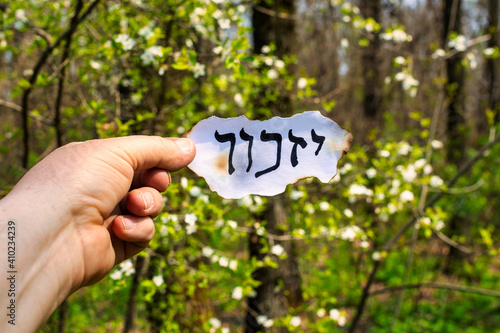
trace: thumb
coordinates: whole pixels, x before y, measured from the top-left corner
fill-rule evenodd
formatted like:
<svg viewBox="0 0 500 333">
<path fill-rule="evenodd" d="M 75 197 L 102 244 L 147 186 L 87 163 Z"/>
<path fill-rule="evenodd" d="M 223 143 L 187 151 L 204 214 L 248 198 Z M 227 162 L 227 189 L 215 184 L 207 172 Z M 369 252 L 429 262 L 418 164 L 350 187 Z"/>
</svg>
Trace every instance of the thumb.
<svg viewBox="0 0 500 333">
<path fill-rule="evenodd" d="M 183 138 L 165 138 L 157 136 L 129 136 L 127 137 L 112 138 L 101 140 L 102 148 L 112 151 L 120 157 L 130 165 L 134 171 L 137 171 L 154 168 L 159 168 L 171 171 L 176 171 L 188 165 L 194 158 L 196 151 L 195 146 L 191 140 Z"/>
</svg>

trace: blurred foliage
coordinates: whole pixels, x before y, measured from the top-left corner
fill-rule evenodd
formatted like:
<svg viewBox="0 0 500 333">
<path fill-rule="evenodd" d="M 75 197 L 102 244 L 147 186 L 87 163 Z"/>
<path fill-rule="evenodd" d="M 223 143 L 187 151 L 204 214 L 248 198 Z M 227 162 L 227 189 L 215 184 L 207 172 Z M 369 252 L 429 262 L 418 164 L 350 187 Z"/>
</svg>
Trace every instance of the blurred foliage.
<svg viewBox="0 0 500 333">
<path fill-rule="evenodd" d="M 310 8 L 298 13 L 302 49 L 293 57 L 278 58 L 275 45 L 266 46 L 259 55 L 252 52 L 251 26 L 251 3 L 234 1 L 174 0 L 102 0 L 71 37 L 70 58 L 62 61 L 62 47 L 54 49 L 35 81 L 30 100 L 29 123 L 33 136 L 30 153 L 31 166 L 55 148 L 54 98 L 61 68 L 67 66 L 61 125 L 65 142 L 136 134 L 182 136 L 197 122 L 212 115 L 227 117 L 245 115 L 251 119 L 266 119 L 276 114 L 265 106 L 285 93 L 293 99 L 294 113 L 317 108 L 352 131 L 356 141 L 339 165 L 339 174 L 327 185 L 310 178 L 289 186 L 286 192 L 291 212 L 284 236 L 295 241 L 305 303 L 281 318 L 257 317 L 257 321 L 270 333 L 274 327 L 285 327 L 292 332 L 342 332 L 352 319 L 374 261 L 383 261 L 372 289 L 377 290 L 405 284 L 436 282 L 496 290 L 500 281 L 498 251 L 500 188 L 495 170 L 500 161 L 499 147 L 494 146 L 475 166 L 450 189 L 446 184 L 457 172 L 456 166 L 446 163 L 444 123 L 440 93 L 450 88 L 442 74 L 443 59 L 455 52 L 467 52 L 465 64 L 472 87 L 483 74 L 481 67 L 487 59 L 498 59 L 498 48 L 466 43 L 481 33 L 471 28 L 470 36 L 451 33 L 448 46 L 440 49 L 436 34 L 419 34 L 417 17 L 425 18 L 418 6 L 400 9 L 400 13 L 383 22 L 361 16 L 357 4 L 342 0 L 314 2 L 326 25 L 321 33 L 335 33 L 336 43 L 330 46 L 338 64 L 325 63 L 343 74 L 332 90 L 314 64 L 322 62 L 321 40 L 305 45 L 315 24 L 308 16 Z M 165 209 L 156 220 L 156 236 L 143 256 L 148 257 L 148 266 L 138 290 L 136 328 L 140 331 L 181 332 L 215 332 L 242 331 L 246 310 L 246 297 L 252 295 L 257 284 L 251 274 L 261 266 L 278 267 L 287 256 L 275 235 L 268 234 L 263 216 L 267 198 L 252 195 L 239 200 L 225 200 L 210 191 L 206 183 L 185 169 L 173 175 L 173 183 L 164 195 Z M 405 290 L 399 316 L 393 319 L 399 293 L 391 292 L 370 296 L 360 329 L 385 333 L 394 322 L 394 332 L 498 332 L 500 321 L 498 297 L 442 289 L 420 288 Z M 2 100 L 19 105 L 40 55 L 68 28 L 77 1 L 10 0 L 0 14 L 0 53 L 3 57 L 0 81 L 4 94 Z M 119 264 L 106 279 L 71 296 L 66 326 L 70 332 L 111 332 L 123 330 L 136 259 Z M 384 99 L 380 126 L 374 128 L 358 113 L 362 99 L 359 50 L 368 47 L 377 37 L 387 49 L 380 65 L 386 76 L 382 88 Z M 20 164 L 22 134 L 17 106 L 5 107 L 1 108 L 0 155 L 0 195 L 4 196 L 24 172 Z M 498 107 L 491 109 L 477 101 L 478 118 L 487 122 L 482 131 L 470 126 L 470 147 L 465 147 L 468 157 L 494 137 Z M 471 252 L 459 261 L 452 277 L 442 274 L 450 247 L 446 242 L 451 215 L 468 222 L 460 234 L 451 235 L 451 241 L 464 245 Z M 383 251 L 384 244 L 410 219 L 417 216 L 415 243 L 409 231 L 404 234 L 391 252 Z M 248 237 L 253 234 L 261 235 L 263 260 L 248 257 Z M 57 311 L 40 331 L 55 331 L 58 323 Z M 422 210 L 429 198 L 440 192 L 447 193 L 437 204 Z M 473 90 L 470 99 L 483 91 Z M 410 251 L 414 259 L 407 265 Z"/>
</svg>

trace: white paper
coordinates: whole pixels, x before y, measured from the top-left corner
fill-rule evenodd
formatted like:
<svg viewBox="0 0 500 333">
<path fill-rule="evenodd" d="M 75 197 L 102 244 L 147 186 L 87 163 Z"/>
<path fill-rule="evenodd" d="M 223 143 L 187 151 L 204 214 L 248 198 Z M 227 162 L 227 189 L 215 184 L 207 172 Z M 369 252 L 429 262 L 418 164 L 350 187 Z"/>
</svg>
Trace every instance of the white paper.
<svg viewBox="0 0 500 333">
<path fill-rule="evenodd" d="M 187 136 L 196 146 L 196 156 L 188 167 L 206 180 L 211 189 L 224 198 L 233 199 L 241 198 L 249 194 L 272 196 L 283 192 L 287 185 L 305 177 L 315 176 L 325 183 L 329 182 L 337 173 L 337 163 L 344 153 L 348 151 L 352 140 L 351 133 L 340 128 L 338 124 L 330 119 L 322 116 L 319 111 L 308 111 L 289 118 L 276 117 L 263 121 L 251 121 L 245 116 L 225 119 L 213 117 L 200 121 Z"/>
</svg>

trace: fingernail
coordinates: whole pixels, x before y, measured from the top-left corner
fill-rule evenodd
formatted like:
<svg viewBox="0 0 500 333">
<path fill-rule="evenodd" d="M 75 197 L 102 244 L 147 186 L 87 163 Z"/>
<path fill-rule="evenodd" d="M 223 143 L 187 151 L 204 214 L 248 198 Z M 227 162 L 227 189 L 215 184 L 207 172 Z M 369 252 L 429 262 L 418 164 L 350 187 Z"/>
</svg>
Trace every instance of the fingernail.
<svg viewBox="0 0 500 333">
<path fill-rule="evenodd" d="M 147 192 L 140 192 L 144 202 L 144 209 L 145 211 L 152 207 L 154 204 L 154 199 L 151 193 Z"/>
<path fill-rule="evenodd" d="M 190 153 L 193 149 L 193 145 L 194 146 L 191 140 L 182 138 L 181 139 L 174 141 L 182 151 L 186 153 Z"/>
<path fill-rule="evenodd" d="M 135 223 L 128 219 L 123 218 L 125 217 L 120 216 L 121 222 L 125 231 L 128 231 L 134 228 L 135 227 Z"/>
</svg>

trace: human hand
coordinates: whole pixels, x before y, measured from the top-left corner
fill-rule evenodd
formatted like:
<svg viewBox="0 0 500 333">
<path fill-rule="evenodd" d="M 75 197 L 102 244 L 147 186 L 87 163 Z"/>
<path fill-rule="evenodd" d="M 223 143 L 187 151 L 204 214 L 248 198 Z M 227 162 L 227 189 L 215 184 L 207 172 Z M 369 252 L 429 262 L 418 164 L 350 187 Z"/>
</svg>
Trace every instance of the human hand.
<svg viewBox="0 0 500 333">
<path fill-rule="evenodd" d="M 52 300 L 50 314 L 63 299 L 81 287 L 97 282 L 110 272 L 114 265 L 144 249 L 152 238 L 154 233 L 153 217 L 160 213 L 163 201 L 160 192 L 166 190 L 171 181 L 167 171 L 175 171 L 185 166 L 195 157 L 195 145 L 186 139 L 135 136 L 91 141 L 70 144 L 56 150 L 29 171 L 14 188 L 9 195 L 0 202 L 0 214 L 18 224 L 20 247 L 28 249 L 19 257 L 21 291 L 38 290 L 43 281 L 52 281 L 42 293 L 55 293 L 57 300 Z"/>
</svg>

